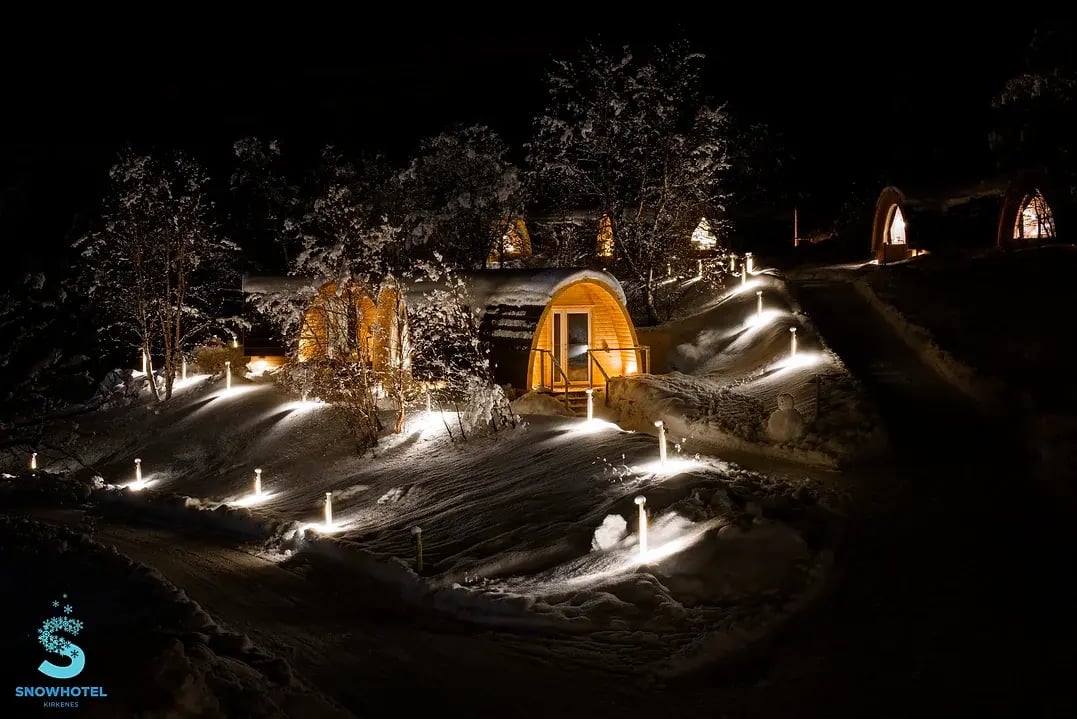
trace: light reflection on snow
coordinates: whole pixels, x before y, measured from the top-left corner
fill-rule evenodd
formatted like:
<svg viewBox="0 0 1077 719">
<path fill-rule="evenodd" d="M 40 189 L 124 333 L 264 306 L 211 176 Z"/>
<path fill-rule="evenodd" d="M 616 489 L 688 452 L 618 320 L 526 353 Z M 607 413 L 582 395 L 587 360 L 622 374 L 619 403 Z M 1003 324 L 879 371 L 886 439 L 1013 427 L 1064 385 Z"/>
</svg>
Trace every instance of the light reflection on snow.
<svg viewBox="0 0 1077 719">
<path fill-rule="evenodd" d="M 760 329 L 774 322 L 782 317 L 788 316 L 789 313 L 780 310 L 772 309 L 765 309 L 761 314 L 757 312 L 752 312 L 744 322 L 744 330 Z"/>
<path fill-rule="evenodd" d="M 173 392 L 189 388 L 202 382 L 209 379 L 210 375 L 206 374 L 192 374 L 186 379 L 176 379 L 173 383 Z"/>
<path fill-rule="evenodd" d="M 325 522 L 309 523 L 302 525 L 301 529 L 304 533 L 308 530 L 312 530 L 319 534 L 326 534 L 324 535 L 335 534 L 349 529 L 349 522 L 335 522 L 329 526 Z"/>
<path fill-rule="evenodd" d="M 806 351 L 800 351 L 795 355 L 782 360 L 771 367 L 776 371 L 771 376 L 779 375 L 786 371 L 814 367 L 825 363 L 827 359 L 823 353 Z"/>
<path fill-rule="evenodd" d="M 221 390 L 212 395 L 212 399 L 223 398 L 232 399 L 272 386 L 265 382 L 264 384 L 250 384 L 234 386 L 227 388 Z"/>
<path fill-rule="evenodd" d="M 136 492 L 146 489 L 157 482 L 156 480 L 144 478 L 141 482 L 132 482 L 123 486 L 123 488 Z"/>
<path fill-rule="evenodd" d="M 671 476 L 701 468 L 705 466 L 702 462 L 694 459 L 668 458 L 663 466 L 662 461 L 657 459 L 651 462 L 632 466 L 631 469 L 638 474 L 661 476 Z"/>
<path fill-rule="evenodd" d="M 758 280 L 753 279 L 741 284 L 739 284 L 733 289 L 731 294 L 736 295 L 743 294 L 747 292 L 756 290 L 762 283 Z"/>
<path fill-rule="evenodd" d="M 621 432 L 626 432 L 619 425 L 600 419 L 590 419 L 569 423 L 564 426 L 565 430 L 570 433 L 581 434 L 592 434 L 606 430 L 611 430 Z"/>
<path fill-rule="evenodd" d="M 259 495 L 257 495 L 252 493 L 238 500 L 226 502 L 230 505 L 241 507 L 247 507 L 262 504 L 278 494 L 274 492 L 263 492 Z"/>
<path fill-rule="evenodd" d="M 281 411 L 287 411 L 293 414 L 304 414 L 328 407 L 326 403 L 319 401 L 310 401 L 298 400 L 285 403 L 280 407 Z"/>
</svg>

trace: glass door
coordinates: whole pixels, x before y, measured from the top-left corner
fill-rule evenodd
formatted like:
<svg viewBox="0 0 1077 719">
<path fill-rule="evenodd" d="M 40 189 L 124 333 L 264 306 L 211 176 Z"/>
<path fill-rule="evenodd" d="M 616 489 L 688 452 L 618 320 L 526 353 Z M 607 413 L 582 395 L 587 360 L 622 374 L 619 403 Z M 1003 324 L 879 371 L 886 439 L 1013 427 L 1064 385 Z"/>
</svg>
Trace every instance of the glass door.
<svg viewBox="0 0 1077 719">
<path fill-rule="evenodd" d="M 589 375 L 590 324 L 590 310 L 556 310 L 553 316 L 553 350 L 558 363 L 567 375 L 570 383 L 587 383 Z M 555 372 L 554 384 L 563 383 L 564 379 L 560 374 Z"/>
</svg>

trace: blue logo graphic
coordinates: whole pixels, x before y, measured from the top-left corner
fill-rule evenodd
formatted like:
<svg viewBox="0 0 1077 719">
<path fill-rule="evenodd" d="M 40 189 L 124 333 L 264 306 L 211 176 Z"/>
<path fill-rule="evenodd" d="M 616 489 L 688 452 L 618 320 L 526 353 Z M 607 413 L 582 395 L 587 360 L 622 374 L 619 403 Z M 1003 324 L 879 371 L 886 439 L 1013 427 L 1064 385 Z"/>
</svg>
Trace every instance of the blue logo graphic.
<svg viewBox="0 0 1077 719">
<path fill-rule="evenodd" d="M 60 636 L 58 632 L 63 632 L 73 637 L 77 636 L 83 627 L 83 622 L 70 616 L 74 610 L 70 603 L 64 602 L 63 615 L 46 619 L 38 630 L 38 641 L 47 652 L 66 657 L 70 662 L 63 666 L 54 664 L 48 660 L 43 661 L 38 668 L 40 672 L 54 679 L 68 679 L 76 677 L 83 671 L 85 664 L 85 656 L 82 649 L 67 638 Z M 60 608 L 60 602 L 55 599 L 52 603 L 52 608 Z M 68 599 L 65 593 L 62 598 Z"/>
</svg>

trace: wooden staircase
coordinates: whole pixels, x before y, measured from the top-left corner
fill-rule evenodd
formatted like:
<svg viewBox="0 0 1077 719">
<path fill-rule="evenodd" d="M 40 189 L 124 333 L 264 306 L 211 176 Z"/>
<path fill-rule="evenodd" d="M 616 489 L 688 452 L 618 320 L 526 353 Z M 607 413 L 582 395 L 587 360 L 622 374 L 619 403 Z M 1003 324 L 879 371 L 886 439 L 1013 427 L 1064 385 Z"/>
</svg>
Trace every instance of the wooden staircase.
<svg viewBox="0 0 1077 719">
<path fill-rule="evenodd" d="M 567 396 L 567 407 L 574 416 L 581 417 L 586 417 L 587 413 L 587 392 L 583 389 L 570 389 Z M 596 404 L 603 401 L 604 395 L 603 390 L 596 388 L 593 395 L 593 400 Z M 552 392 L 552 396 L 560 402 L 566 403 L 566 398 L 564 390 Z"/>
</svg>

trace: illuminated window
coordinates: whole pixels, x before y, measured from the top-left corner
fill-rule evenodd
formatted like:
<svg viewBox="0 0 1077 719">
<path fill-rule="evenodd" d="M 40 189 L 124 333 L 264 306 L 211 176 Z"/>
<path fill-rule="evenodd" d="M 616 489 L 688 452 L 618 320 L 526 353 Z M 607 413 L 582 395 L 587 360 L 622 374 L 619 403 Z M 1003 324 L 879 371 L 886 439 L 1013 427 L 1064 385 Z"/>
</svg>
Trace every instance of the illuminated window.
<svg viewBox="0 0 1077 719">
<path fill-rule="evenodd" d="M 894 204 L 891 209 L 891 219 L 887 231 L 887 243 L 894 245 L 906 245 L 906 225 L 900 207 Z"/>
<path fill-rule="evenodd" d="M 1052 211 L 1039 191 L 1035 191 L 1024 199 L 1016 220 L 1013 235 L 1014 239 L 1046 239 L 1055 237 L 1055 230 Z"/>
<path fill-rule="evenodd" d="M 710 250 L 715 248 L 717 244 L 717 240 L 706 218 L 703 218 L 693 232 L 691 238 L 691 243 L 695 249 L 704 250 Z"/>
<path fill-rule="evenodd" d="M 608 258 L 613 256 L 614 246 L 612 223 L 609 217 L 604 215 L 600 220 L 598 232 L 596 240 L 596 252 L 599 257 Z"/>
</svg>

